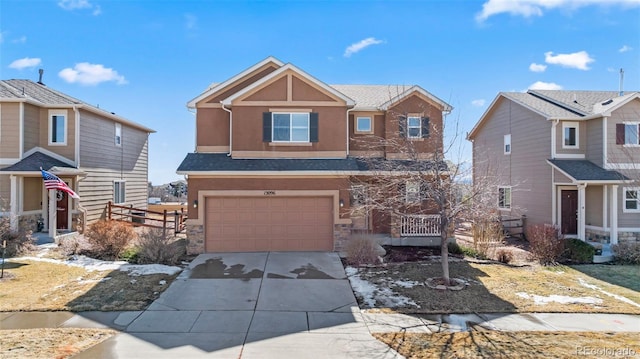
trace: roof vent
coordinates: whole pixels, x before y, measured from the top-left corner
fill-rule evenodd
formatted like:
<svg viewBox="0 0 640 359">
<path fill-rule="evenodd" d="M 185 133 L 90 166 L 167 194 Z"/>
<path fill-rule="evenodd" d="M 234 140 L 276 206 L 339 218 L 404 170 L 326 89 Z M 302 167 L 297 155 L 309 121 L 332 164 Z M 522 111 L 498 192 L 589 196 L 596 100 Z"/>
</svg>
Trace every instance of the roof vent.
<svg viewBox="0 0 640 359">
<path fill-rule="evenodd" d="M 605 105 L 608 105 L 612 103 L 613 101 L 613 99 L 610 99 L 602 103 L 603 107 Z"/>
<path fill-rule="evenodd" d="M 37 83 L 41 85 L 44 85 L 44 83 L 42 82 L 44 70 L 43 69 L 39 69 L 39 79 Z"/>
<path fill-rule="evenodd" d="M 573 101 L 574 103 L 578 103 L 577 98 L 577 96 L 574 92 L 573 97 Z"/>
</svg>

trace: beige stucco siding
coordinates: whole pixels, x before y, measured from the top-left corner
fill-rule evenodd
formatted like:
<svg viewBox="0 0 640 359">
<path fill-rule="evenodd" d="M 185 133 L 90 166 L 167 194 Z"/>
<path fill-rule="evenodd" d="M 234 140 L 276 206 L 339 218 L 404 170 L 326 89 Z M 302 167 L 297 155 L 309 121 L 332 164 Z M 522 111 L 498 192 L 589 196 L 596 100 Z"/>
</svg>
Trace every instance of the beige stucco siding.
<svg viewBox="0 0 640 359">
<path fill-rule="evenodd" d="M 20 136 L 20 104 L 16 103 L 1 103 L 0 108 L 0 158 L 14 159 L 18 159 L 20 156 L 19 140 Z"/>
<path fill-rule="evenodd" d="M 80 153 L 80 168 L 89 175 L 78 184 L 81 195 L 80 204 L 88 210 L 87 218 L 90 222 L 103 216 L 108 201 L 113 199 L 113 181 L 118 180 L 124 180 L 126 189 L 125 204 L 140 208 L 146 208 L 148 188 L 148 133 L 122 124 L 122 146 L 115 146 L 115 123 L 87 112 L 81 112 L 80 130 L 81 134 Z"/>
<path fill-rule="evenodd" d="M 41 110 L 40 108 L 30 104 L 24 104 L 24 152 L 28 151 L 35 147 L 43 147 L 40 143 L 40 137 L 42 132 L 46 132 L 48 131 L 47 127 L 41 127 L 40 122 L 40 112 L 45 110 Z"/>
<path fill-rule="evenodd" d="M 361 152 L 366 151 L 374 151 L 378 152 L 385 150 L 380 144 L 380 139 L 384 138 L 386 125 L 385 122 L 385 115 L 371 112 L 350 112 L 349 115 L 350 152 L 357 155 Z M 356 121 L 355 123 L 357 117 L 368 117 L 372 118 L 373 134 L 367 134 L 355 133 Z"/>
<path fill-rule="evenodd" d="M 221 108 L 200 108 L 197 110 L 196 121 L 196 126 L 197 130 L 196 139 L 196 144 L 198 147 L 203 146 L 229 146 L 229 113 Z"/>
<path fill-rule="evenodd" d="M 585 194 L 586 206 L 585 210 L 586 212 L 586 225 L 599 226 L 603 225 L 603 186 L 588 186 L 585 190 Z"/>
<path fill-rule="evenodd" d="M 635 163 L 637 166 L 640 162 L 640 147 L 631 147 L 616 144 L 616 124 L 626 122 L 624 121 L 640 122 L 640 99 L 635 99 L 612 113 L 612 116 L 607 121 L 607 158 L 609 163 Z"/>
<path fill-rule="evenodd" d="M 477 134 L 473 142 L 474 183 L 483 183 L 491 193 L 495 194 L 497 204 L 497 186 L 512 186 L 512 207 L 510 215 L 527 214 L 529 224 L 552 223 L 552 202 L 551 167 L 546 161 L 550 156 L 551 124 L 542 117 L 502 97 L 495 105 L 486 122 Z M 505 155 L 503 150 L 504 138 L 506 134 L 511 134 L 511 140 L 512 150 L 510 155 Z"/>
<path fill-rule="evenodd" d="M 588 120 L 590 121 L 585 122 L 587 142 L 588 146 L 586 148 L 586 158 L 599 166 L 603 166 L 603 120 L 601 119 Z"/>
</svg>

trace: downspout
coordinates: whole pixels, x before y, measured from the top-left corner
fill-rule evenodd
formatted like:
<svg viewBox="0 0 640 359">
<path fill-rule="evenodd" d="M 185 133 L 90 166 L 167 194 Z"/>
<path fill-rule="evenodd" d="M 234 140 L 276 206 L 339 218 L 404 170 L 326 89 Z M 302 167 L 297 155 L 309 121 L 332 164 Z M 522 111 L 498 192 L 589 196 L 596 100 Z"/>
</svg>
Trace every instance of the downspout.
<svg viewBox="0 0 640 359">
<path fill-rule="evenodd" d="M 556 152 L 557 128 L 556 130 L 558 123 L 559 125 L 559 119 L 555 119 L 553 123 L 552 122 L 551 137 L 551 158 L 554 159 L 556 158 Z"/>
<path fill-rule="evenodd" d="M 232 111 L 226 108 L 222 102 L 221 100 L 221 108 L 225 111 L 229 113 L 229 153 L 227 154 L 228 158 L 230 156 L 232 156 L 232 135 L 233 131 L 232 130 L 233 126 L 232 115 Z"/>
<path fill-rule="evenodd" d="M 83 216 L 82 218 L 83 218 L 81 226 L 81 232 L 79 233 L 85 233 L 86 229 L 87 217 L 87 210 L 80 203 L 80 199 L 78 199 L 78 205 L 77 203 L 78 210 L 82 212 Z M 79 193 L 79 182 L 83 180 L 88 176 L 86 175 L 82 176 L 77 176 L 77 187 L 76 189 Z"/>
<path fill-rule="evenodd" d="M 347 109 L 346 114 L 346 136 L 347 141 L 346 146 L 347 144 L 346 151 L 346 155 L 348 158 L 350 151 L 350 141 L 349 122 L 349 112 L 355 109 L 353 108 L 349 109 Z M 373 123 L 375 118 L 376 117 L 372 116 L 372 129 L 373 127 Z"/>
</svg>

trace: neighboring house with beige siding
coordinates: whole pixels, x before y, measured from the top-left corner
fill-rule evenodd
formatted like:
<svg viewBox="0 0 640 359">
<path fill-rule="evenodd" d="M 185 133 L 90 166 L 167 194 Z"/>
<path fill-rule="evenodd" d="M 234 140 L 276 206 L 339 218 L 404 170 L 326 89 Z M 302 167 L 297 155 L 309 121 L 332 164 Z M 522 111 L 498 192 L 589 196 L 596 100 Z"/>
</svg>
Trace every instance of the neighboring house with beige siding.
<svg viewBox="0 0 640 359">
<path fill-rule="evenodd" d="M 389 147 L 372 151 L 367 142 L 375 143 L 378 138 L 412 141 L 415 150 L 420 153 L 419 161 L 435 163 L 436 153 L 442 153 L 443 113 L 451 112 L 451 106 L 418 86 L 372 85 L 328 85 L 295 66 L 269 57 L 221 83 L 215 83 L 187 104 L 196 111 L 196 152 L 187 154 L 176 173 L 187 176 L 188 185 L 189 218 L 187 223 L 188 249 L 190 253 L 229 251 L 286 251 L 341 250 L 353 230 L 399 237 L 403 235 L 399 223 L 375 213 L 362 213 L 356 217 L 351 209 L 366 196 L 352 185 L 352 176 L 365 176 L 372 173 L 361 157 L 374 157 L 384 161 L 406 160 L 405 155 Z"/>
<path fill-rule="evenodd" d="M 104 217 L 108 201 L 146 209 L 147 201 L 148 167 L 148 135 L 154 131 L 141 125 L 83 102 L 38 83 L 27 80 L 1 80 L 0 85 L 0 201 L 2 215 L 11 217 L 13 228 L 36 230 L 37 220 L 42 220 L 46 231 L 70 232 L 82 229 L 86 224 Z M 63 191 L 48 195 L 43 184 L 40 168 L 53 173 L 66 182 L 80 196 L 79 200 L 70 199 Z M 55 224 L 50 217 L 49 204 L 56 201 Z"/>
<path fill-rule="evenodd" d="M 497 210 L 507 216 L 526 215 L 528 224 L 553 224 L 558 226 L 563 234 L 583 240 L 614 244 L 620 241 L 640 241 L 640 92 L 630 92 L 625 94 L 609 91 L 570 91 L 530 90 L 525 93 L 499 93 L 467 137 L 473 144 L 473 161 L 474 177 L 484 176 L 493 168 L 499 185 L 489 190 L 495 193 Z"/>
</svg>

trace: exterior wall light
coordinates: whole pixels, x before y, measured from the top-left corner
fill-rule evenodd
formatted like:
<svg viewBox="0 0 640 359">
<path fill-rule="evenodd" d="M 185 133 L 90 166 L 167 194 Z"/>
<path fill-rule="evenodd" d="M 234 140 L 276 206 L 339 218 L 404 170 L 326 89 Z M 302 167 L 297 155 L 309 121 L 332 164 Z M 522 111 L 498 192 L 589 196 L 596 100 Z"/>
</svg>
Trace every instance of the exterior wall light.
<svg viewBox="0 0 640 359">
<path fill-rule="evenodd" d="M 193 203 L 193 208 L 197 208 L 198 206 L 198 200 L 194 200 Z"/>
<path fill-rule="evenodd" d="M 341 199 L 339 201 L 339 206 L 340 208 L 344 207 L 344 201 L 345 200 Z"/>
</svg>

